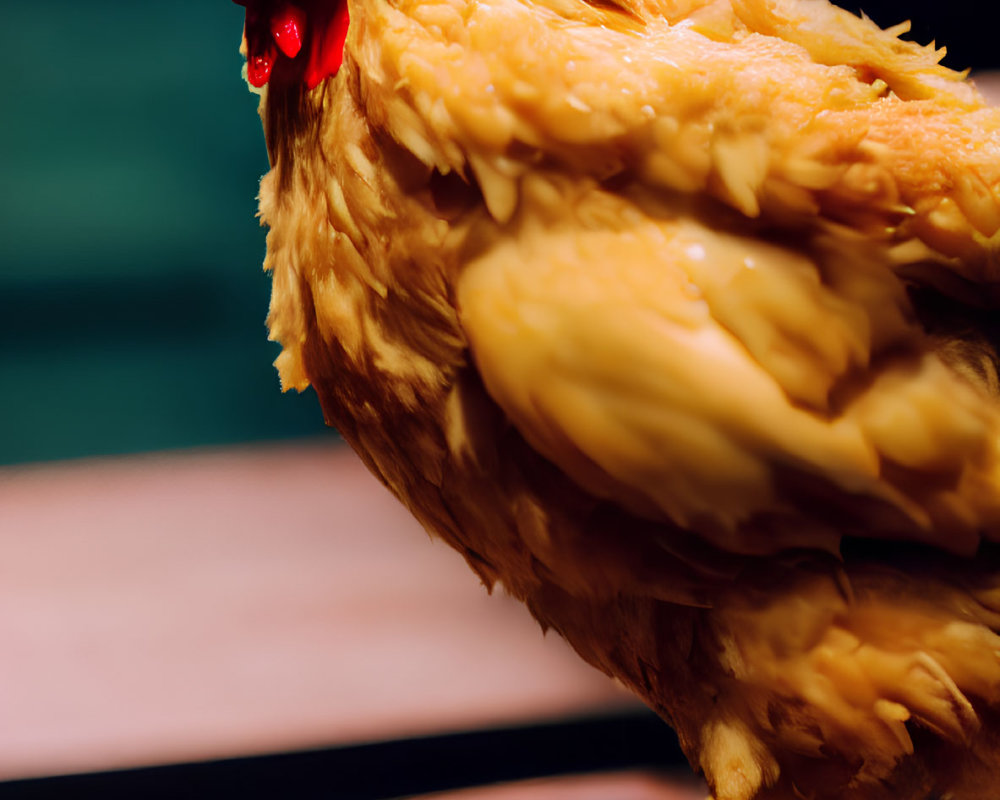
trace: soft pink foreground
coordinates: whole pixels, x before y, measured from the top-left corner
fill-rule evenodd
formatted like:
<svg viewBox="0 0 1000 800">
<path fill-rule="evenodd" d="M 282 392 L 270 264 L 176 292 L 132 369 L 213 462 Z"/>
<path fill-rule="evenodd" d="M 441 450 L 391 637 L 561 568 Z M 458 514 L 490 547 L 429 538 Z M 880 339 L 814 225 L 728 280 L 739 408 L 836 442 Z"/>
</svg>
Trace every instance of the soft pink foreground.
<svg viewBox="0 0 1000 800">
<path fill-rule="evenodd" d="M 556 635 L 544 636 L 525 610 L 498 591 L 490 596 L 455 552 L 428 537 L 349 451 L 329 441 L 314 443 L 127 457 L 0 470 L 0 779 L 262 753 L 557 718 L 631 705 L 634 700 L 580 660 Z M 494 788 L 468 796 L 488 800 L 608 797 L 645 799 L 699 797 L 655 775 L 622 774 Z"/>
</svg>

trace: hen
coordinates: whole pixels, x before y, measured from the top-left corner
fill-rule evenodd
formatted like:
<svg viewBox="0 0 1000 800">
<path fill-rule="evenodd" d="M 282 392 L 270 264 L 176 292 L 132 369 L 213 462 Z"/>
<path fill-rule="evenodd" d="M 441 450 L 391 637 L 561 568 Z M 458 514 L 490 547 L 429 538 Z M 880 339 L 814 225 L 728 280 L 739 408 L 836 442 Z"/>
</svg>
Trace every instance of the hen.
<svg viewBox="0 0 1000 800">
<path fill-rule="evenodd" d="M 595 666 L 621 680 L 668 720 L 717 800 L 761 798 L 997 798 L 1000 792 L 1000 418 L 993 310 L 1000 298 L 1000 112 L 986 106 L 972 83 L 939 64 L 941 54 L 818 0 L 521 0 L 244 0 L 249 81 L 259 92 L 272 169 L 259 190 L 273 289 L 269 323 L 284 387 L 315 387 L 327 418 L 428 530 L 458 549 L 488 586 L 500 584 Z"/>
</svg>

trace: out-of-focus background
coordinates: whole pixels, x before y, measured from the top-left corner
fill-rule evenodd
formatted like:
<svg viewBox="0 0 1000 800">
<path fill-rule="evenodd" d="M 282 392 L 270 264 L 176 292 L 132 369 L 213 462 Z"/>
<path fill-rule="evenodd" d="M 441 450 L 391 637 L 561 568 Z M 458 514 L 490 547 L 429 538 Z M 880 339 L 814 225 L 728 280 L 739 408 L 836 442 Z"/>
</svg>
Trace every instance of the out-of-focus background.
<svg viewBox="0 0 1000 800">
<path fill-rule="evenodd" d="M 938 47 L 945 47 L 948 51 L 943 63 L 954 69 L 961 70 L 968 68 L 976 70 L 994 69 L 1000 66 L 1000 55 L 995 44 L 995 36 L 990 32 L 987 20 L 990 6 L 974 0 L 954 0 L 948 3 L 937 0 L 835 0 L 836 4 L 855 13 L 864 13 L 885 28 L 907 20 L 912 22 L 911 32 L 904 37 L 922 44 L 935 42 Z"/>
<path fill-rule="evenodd" d="M 33 3 L 4 3 L 0 56 L 5 92 L 0 141 L 0 306 L 4 343 L 0 355 L 0 464 L 322 434 L 322 418 L 312 393 L 281 395 L 271 362 L 278 352 L 263 328 L 270 286 L 261 268 L 265 236 L 254 219 L 256 186 L 267 165 L 253 97 L 240 79 L 239 41 L 243 9 L 226 0 L 86 0 L 43 0 Z M 995 66 L 998 61 L 982 6 L 967 0 L 948 3 L 840 0 L 847 9 L 864 10 L 883 26 L 913 18 L 913 39 L 948 45 L 947 63 L 955 68 Z"/>
<path fill-rule="evenodd" d="M 0 352 L 0 464 L 275 438 L 322 432 L 323 421 L 314 396 L 281 395 L 271 363 L 278 351 L 264 330 L 270 283 L 261 268 L 265 237 L 254 216 L 257 181 L 268 168 L 254 98 L 241 80 L 239 46 L 244 9 L 226 0 L 85 0 L 44 0 L 34 3 L 4 3 L 0 39 L 0 65 L 5 83 L 0 142 L 0 305 L 4 345 Z"/>
</svg>

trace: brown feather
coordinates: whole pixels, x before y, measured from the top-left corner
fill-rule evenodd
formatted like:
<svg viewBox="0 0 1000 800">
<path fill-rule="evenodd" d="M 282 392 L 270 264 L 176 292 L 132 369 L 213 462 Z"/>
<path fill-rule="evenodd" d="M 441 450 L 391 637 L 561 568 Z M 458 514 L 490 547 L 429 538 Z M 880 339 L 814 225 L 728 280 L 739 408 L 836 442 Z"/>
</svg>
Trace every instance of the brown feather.
<svg viewBox="0 0 1000 800">
<path fill-rule="evenodd" d="M 1000 118 L 960 76 L 937 65 L 939 55 L 819 1 L 648 2 L 360 0 L 352 5 L 345 64 L 336 78 L 305 94 L 289 76 L 275 75 L 261 104 L 273 167 L 260 188 L 274 290 L 269 320 L 285 387 L 315 387 L 327 418 L 428 530 L 455 547 L 487 586 L 502 585 L 595 666 L 632 688 L 675 727 L 693 766 L 705 773 L 715 798 L 987 799 L 1000 764 L 1000 490 L 1000 418 L 994 314 L 1000 222 Z"/>
</svg>

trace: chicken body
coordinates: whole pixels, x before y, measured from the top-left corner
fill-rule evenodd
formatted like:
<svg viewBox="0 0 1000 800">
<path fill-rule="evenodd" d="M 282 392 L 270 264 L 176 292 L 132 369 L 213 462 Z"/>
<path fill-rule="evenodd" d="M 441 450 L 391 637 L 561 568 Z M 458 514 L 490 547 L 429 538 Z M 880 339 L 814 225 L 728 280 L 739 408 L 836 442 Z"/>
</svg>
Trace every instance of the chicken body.
<svg viewBox="0 0 1000 800">
<path fill-rule="evenodd" d="M 1000 411 L 989 320 L 1000 272 L 1000 118 L 961 77 L 937 65 L 938 55 L 817 0 L 627 0 L 587 4 L 578 0 L 359 0 L 353 3 L 340 73 L 307 93 L 294 69 L 276 70 L 261 100 L 273 168 L 260 187 L 274 289 L 269 322 L 285 387 L 315 387 L 328 420 L 428 529 L 460 551 L 488 586 L 499 583 L 595 666 L 625 683 L 668 720 L 717 800 L 764 798 L 997 798 L 1000 736 Z"/>
</svg>

